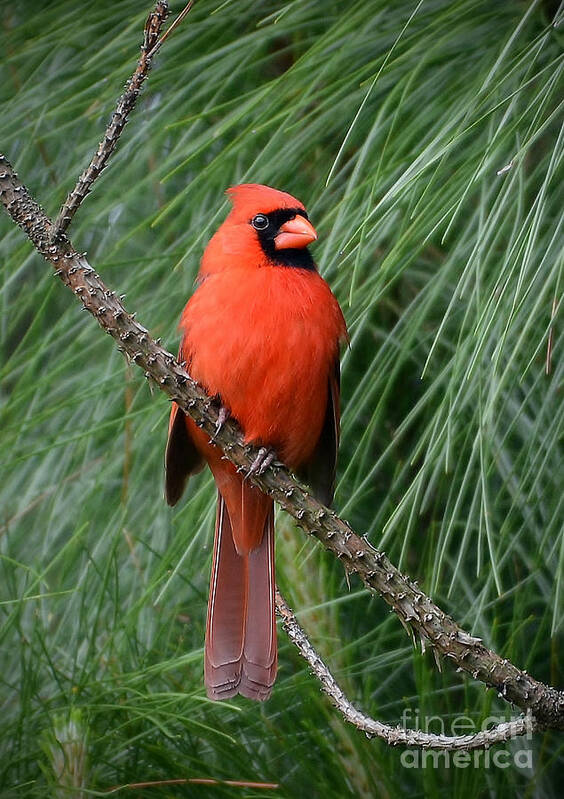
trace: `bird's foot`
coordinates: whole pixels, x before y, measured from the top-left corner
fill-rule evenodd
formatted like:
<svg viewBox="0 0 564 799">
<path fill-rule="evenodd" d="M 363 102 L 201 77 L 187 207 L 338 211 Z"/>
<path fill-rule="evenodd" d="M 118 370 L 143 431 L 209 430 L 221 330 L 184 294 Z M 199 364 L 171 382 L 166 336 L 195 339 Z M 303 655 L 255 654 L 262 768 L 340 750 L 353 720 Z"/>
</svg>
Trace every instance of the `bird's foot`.
<svg viewBox="0 0 564 799">
<path fill-rule="evenodd" d="M 215 432 L 213 438 L 217 436 L 223 428 L 226 422 L 230 418 L 230 413 L 229 409 L 222 405 L 219 409 L 218 414 L 218 418 L 215 427 Z"/>
<path fill-rule="evenodd" d="M 260 447 L 256 457 L 248 470 L 246 477 L 250 477 L 255 475 L 259 476 L 263 474 L 276 458 L 276 454 L 274 450 L 264 447 Z"/>
</svg>

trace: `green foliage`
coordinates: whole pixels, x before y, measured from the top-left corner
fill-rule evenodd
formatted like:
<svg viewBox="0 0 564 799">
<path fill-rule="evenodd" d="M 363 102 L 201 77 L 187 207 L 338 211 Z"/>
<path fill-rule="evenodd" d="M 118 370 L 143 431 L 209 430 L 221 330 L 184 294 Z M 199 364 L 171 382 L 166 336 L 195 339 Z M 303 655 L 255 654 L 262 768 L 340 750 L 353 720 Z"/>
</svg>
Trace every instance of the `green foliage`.
<svg viewBox="0 0 564 799">
<path fill-rule="evenodd" d="M 227 210 L 223 189 L 244 179 L 275 185 L 303 198 L 321 236 L 315 257 L 344 307 L 352 343 L 343 358 L 343 434 L 336 508 L 487 644 L 542 680 L 558 684 L 563 595 L 562 364 L 557 315 L 562 288 L 562 35 L 553 23 L 557 3 L 476 0 L 268 2 L 201 0 L 163 48 L 117 152 L 76 217 L 70 236 L 141 321 L 175 351 L 177 319 L 190 292 L 203 246 Z M 184 501 L 172 512 L 162 501 L 162 462 L 168 407 L 86 315 L 6 216 L 0 220 L 1 386 L 0 577 L 0 785 L 5 796 L 64 795 L 65 785 L 97 791 L 123 783 L 191 778 L 280 783 L 279 791 L 232 787 L 154 787 L 120 792 L 120 796 L 555 796 L 560 742 L 548 733 L 523 744 L 533 750 L 533 770 L 514 767 L 403 768 L 398 752 L 349 728 L 338 717 L 281 633 L 280 677 L 269 703 L 208 703 L 202 685 L 202 649 L 213 518 L 213 486 L 207 474 L 191 481 Z M 149 4 L 136 0 L 14 0 L 1 6 L 0 145 L 49 214 L 54 215 L 100 139 L 122 85 L 133 69 Z M 453 719 L 465 713 L 477 727 L 487 715 L 511 715 L 504 702 L 446 666 L 438 674 L 431 654 L 415 653 L 398 620 L 356 583 L 348 587 L 339 565 L 280 516 L 277 578 L 318 648 L 351 698 L 380 719 L 398 723 L 405 709 L 443 718 L 447 734 Z M 550 336 L 554 344 L 547 375 L 546 362 Z"/>
</svg>

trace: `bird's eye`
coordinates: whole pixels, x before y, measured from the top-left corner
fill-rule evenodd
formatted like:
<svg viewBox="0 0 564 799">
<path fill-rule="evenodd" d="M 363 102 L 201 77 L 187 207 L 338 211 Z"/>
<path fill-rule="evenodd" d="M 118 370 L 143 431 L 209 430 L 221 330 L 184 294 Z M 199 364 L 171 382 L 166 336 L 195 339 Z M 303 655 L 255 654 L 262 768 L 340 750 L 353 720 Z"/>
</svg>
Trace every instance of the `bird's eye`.
<svg viewBox="0 0 564 799">
<path fill-rule="evenodd" d="M 253 227 L 257 230 L 263 230 L 267 228 L 269 224 L 269 220 L 266 216 L 262 214 L 257 214 L 259 215 L 254 216 L 251 223 Z"/>
</svg>

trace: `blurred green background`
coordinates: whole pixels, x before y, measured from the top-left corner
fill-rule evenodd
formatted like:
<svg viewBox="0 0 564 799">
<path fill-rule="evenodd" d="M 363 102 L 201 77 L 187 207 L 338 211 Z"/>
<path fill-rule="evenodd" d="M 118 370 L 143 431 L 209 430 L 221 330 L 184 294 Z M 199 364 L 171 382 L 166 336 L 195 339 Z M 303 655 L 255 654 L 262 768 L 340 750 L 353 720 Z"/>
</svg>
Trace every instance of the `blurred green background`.
<svg viewBox="0 0 564 799">
<path fill-rule="evenodd" d="M 227 211 L 224 188 L 248 179 L 286 189 L 304 201 L 320 236 L 313 254 L 343 306 L 352 345 L 343 358 L 343 433 L 335 508 L 361 533 L 365 533 L 465 627 L 538 679 L 562 686 L 558 654 L 562 641 L 563 507 L 561 315 L 563 222 L 563 8 L 552 2 L 416 0 L 200 1 L 162 49 L 115 156 L 76 217 L 70 236 L 141 321 L 174 352 L 180 311 L 190 294 L 204 245 Z M 123 796 L 557 797 L 563 739 L 548 733 L 510 746 L 508 764 L 406 768 L 401 753 L 343 723 L 280 630 L 280 672 L 272 700 L 261 706 L 240 699 L 215 705 L 204 698 L 202 655 L 215 493 L 207 473 L 191 481 L 185 498 L 174 511 L 164 506 L 162 465 L 169 404 L 122 357 L 4 214 L 0 219 L 1 476 L 0 485 L 0 783 L 2 797 L 86 796 L 123 783 L 193 778 L 279 783 L 277 791 L 226 786 L 124 788 Z M 135 0 L 11 0 L 0 10 L 0 146 L 47 212 L 54 216 L 100 139 L 122 86 L 134 67 L 150 2 Z M 358 707 L 390 723 L 435 717 L 430 730 L 448 732 L 462 713 L 478 728 L 486 717 L 517 715 L 497 695 L 414 649 L 396 617 L 354 579 L 348 586 L 340 565 L 280 514 L 277 539 L 278 583 L 339 682 Z M 514 763 L 522 750 L 531 769 Z"/>
</svg>

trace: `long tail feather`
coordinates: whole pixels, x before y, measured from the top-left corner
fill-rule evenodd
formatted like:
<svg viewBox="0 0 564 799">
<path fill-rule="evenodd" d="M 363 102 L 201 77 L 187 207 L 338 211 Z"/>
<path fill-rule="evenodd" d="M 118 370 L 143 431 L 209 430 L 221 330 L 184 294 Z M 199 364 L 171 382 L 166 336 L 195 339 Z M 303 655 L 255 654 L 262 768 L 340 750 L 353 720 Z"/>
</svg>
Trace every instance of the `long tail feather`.
<svg viewBox="0 0 564 799">
<path fill-rule="evenodd" d="M 218 492 L 218 500 L 214 551 L 208 608 L 205 650 L 205 682 L 208 696 L 212 699 L 227 699 L 239 693 L 251 699 L 262 701 L 270 696 L 276 675 L 277 661 L 276 631 L 274 609 L 274 510 L 272 506 L 267 513 L 262 535 L 256 537 L 260 544 L 248 554 L 238 554 L 235 546 L 231 519 L 222 495 Z"/>
<path fill-rule="evenodd" d="M 262 701 L 270 696 L 276 675 L 277 667 L 277 645 L 275 613 L 274 534 L 274 506 L 268 512 L 260 546 L 248 555 L 248 569 L 249 583 L 243 655 L 243 668 L 239 691 L 245 697 Z"/>
<path fill-rule="evenodd" d="M 228 698 L 238 693 L 238 688 L 240 683 L 247 595 L 247 558 L 239 557 L 234 546 L 231 525 L 226 505 L 219 491 L 218 496 L 214 549 L 207 618 L 205 649 L 205 680 L 208 696 L 213 699 Z"/>
</svg>

